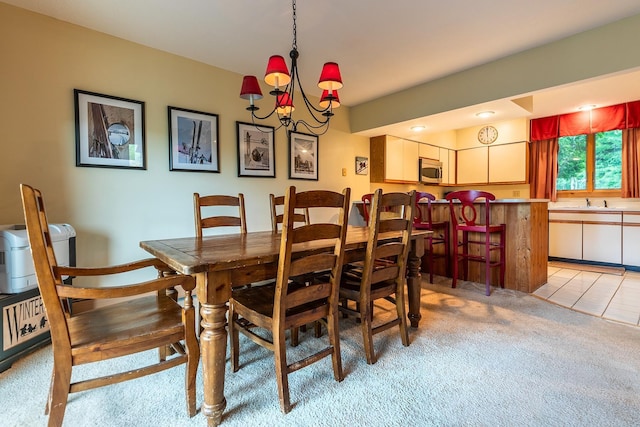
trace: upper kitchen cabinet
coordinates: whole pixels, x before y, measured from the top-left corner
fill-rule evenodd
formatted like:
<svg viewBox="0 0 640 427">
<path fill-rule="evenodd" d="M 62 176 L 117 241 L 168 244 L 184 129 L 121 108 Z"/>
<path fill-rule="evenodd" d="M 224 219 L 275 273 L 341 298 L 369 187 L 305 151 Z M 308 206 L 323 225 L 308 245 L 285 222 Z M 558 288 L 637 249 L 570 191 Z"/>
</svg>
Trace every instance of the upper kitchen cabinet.
<svg viewBox="0 0 640 427">
<path fill-rule="evenodd" d="M 470 184 L 488 183 L 488 173 L 489 157 L 488 146 L 461 150 L 457 150 L 457 165 L 456 163 L 457 178 L 456 183 L 461 185 Z"/>
<path fill-rule="evenodd" d="M 440 156 L 440 147 L 432 145 L 419 143 L 419 158 L 427 158 L 437 160 L 443 160 Z"/>
<path fill-rule="evenodd" d="M 416 183 L 420 180 L 418 173 L 419 143 L 417 142 L 391 136 L 384 135 L 370 138 L 370 155 L 371 159 L 370 178 L 370 182 L 387 182 Z"/>
<path fill-rule="evenodd" d="M 514 143 L 492 146 L 488 147 L 489 151 L 489 163 L 488 177 L 489 183 L 503 183 L 526 182 L 528 173 L 527 166 L 527 153 L 528 143 L 523 141 Z"/>
<path fill-rule="evenodd" d="M 455 184 L 455 160 L 456 162 L 455 150 L 448 150 L 450 149 L 440 147 L 439 150 L 440 161 L 442 162 L 442 180 L 441 184 Z"/>
<path fill-rule="evenodd" d="M 524 183 L 527 179 L 527 142 L 522 141 L 514 143 L 491 146 L 487 146 L 458 150 L 457 155 L 457 184 L 473 184 Z"/>
<path fill-rule="evenodd" d="M 488 125 L 484 125 L 458 130 L 456 134 L 457 144 L 457 184 L 501 184 L 526 183 L 528 175 L 528 121 L 524 119 L 517 119 Z"/>
</svg>

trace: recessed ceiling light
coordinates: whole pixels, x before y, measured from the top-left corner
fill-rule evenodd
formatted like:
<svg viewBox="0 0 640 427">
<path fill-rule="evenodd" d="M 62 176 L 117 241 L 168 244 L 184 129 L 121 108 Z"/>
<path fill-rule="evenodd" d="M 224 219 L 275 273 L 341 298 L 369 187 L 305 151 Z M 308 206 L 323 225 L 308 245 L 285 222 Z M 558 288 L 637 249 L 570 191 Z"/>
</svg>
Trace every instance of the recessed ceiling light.
<svg viewBox="0 0 640 427">
<path fill-rule="evenodd" d="M 583 111 L 589 111 L 595 108 L 597 106 L 594 104 L 586 104 L 588 105 L 583 105 L 579 107 L 578 106 L 578 110 Z"/>
<path fill-rule="evenodd" d="M 486 118 L 491 116 L 496 113 L 492 112 L 494 111 L 484 111 L 476 114 L 476 116 L 482 118 Z"/>
<path fill-rule="evenodd" d="M 419 132 L 425 129 L 425 126 L 423 125 L 414 125 L 416 126 L 412 126 L 410 129 L 415 132 Z"/>
</svg>

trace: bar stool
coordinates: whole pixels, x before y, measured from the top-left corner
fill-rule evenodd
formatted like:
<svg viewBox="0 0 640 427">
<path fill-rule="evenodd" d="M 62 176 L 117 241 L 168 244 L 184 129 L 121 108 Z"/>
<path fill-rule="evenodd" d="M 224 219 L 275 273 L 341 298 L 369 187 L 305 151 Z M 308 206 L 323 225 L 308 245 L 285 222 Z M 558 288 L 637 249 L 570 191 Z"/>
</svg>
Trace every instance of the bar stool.
<svg viewBox="0 0 640 427">
<path fill-rule="evenodd" d="M 364 194 L 361 199 L 362 203 L 362 211 L 365 221 L 365 222 L 368 226 L 369 223 L 369 219 L 370 215 L 369 212 L 371 208 L 372 204 L 373 193 L 367 193 L 369 194 Z"/>
<path fill-rule="evenodd" d="M 429 271 L 429 281 L 433 283 L 434 258 L 444 258 L 446 275 L 450 277 L 450 248 L 449 221 L 433 222 L 432 207 L 431 202 L 437 198 L 432 194 L 427 192 L 416 192 L 416 208 L 414 211 L 414 216 L 413 229 L 428 230 L 433 231 L 433 234 L 425 238 L 427 241 L 427 263 Z M 438 244 L 442 244 L 444 248 L 444 253 L 434 253 L 433 247 Z M 426 199 L 427 202 L 426 207 L 426 221 L 423 216 L 422 209 L 425 205 L 417 203 Z"/>
<path fill-rule="evenodd" d="M 455 288 L 458 275 L 459 262 L 463 260 L 463 279 L 467 281 L 468 271 L 468 261 L 484 262 L 485 266 L 485 275 L 486 295 L 490 296 L 490 268 L 499 267 L 500 271 L 499 284 L 504 289 L 505 269 L 505 260 L 506 224 L 491 224 L 490 217 L 490 201 L 495 200 L 495 196 L 491 193 L 477 190 L 463 190 L 450 193 L 445 197 L 449 202 L 453 232 L 454 259 L 452 287 Z M 484 224 L 476 223 L 478 213 L 474 204 L 479 199 L 484 199 Z M 499 251 L 498 261 L 491 261 L 491 251 Z M 470 254 L 469 244 L 484 246 Z M 499 239 L 491 239 L 492 234 L 497 234 Z M 462 235 L 462 242 L 459 241 L 459 231 Z M 478 236 L 483 233 L 483 237 Z"/>
</svg>

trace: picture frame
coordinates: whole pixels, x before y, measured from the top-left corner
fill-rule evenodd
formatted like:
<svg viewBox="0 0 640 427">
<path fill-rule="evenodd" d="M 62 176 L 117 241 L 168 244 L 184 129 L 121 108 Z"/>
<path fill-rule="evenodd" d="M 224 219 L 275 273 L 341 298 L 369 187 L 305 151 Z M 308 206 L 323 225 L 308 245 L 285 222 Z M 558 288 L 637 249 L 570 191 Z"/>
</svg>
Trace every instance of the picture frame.
<svg viewBox="0 0 640 427">
<path fill-rule="evenodd" d="M 355 159 L 355 174 L 358 175 L 368 175 L 369 163 L 369 161 L 367 157 L 362 157 L 356 156 Z"/>
<path fill-rule="evenodd" d="M 289 179 L 318 180 L 318 136 L 294 131 L 289 131 Z"/>
<path fill-rule="evenodd" d="M 169 171 L 186 171 L 220 173 L 219 158 L 219 119 L 217 114 L 210 113 L 172 106 L 168 106 L 169 134 Z"/>
<path fill-rule="evenodd" d="M 262 177 L 275 178 L 275 150 L 274 139 L 275 131 L 274 127 L 236 121 L 237 139 L 237 153 L 238 177 Z"/>
<path fill-rule="evenodd" d="M 76 167 L 96 167 L 138 169 L 146 170 L 145 115 L 145 103 L 141 101 L 74 89 L 76 141 Z"/>
</svg>

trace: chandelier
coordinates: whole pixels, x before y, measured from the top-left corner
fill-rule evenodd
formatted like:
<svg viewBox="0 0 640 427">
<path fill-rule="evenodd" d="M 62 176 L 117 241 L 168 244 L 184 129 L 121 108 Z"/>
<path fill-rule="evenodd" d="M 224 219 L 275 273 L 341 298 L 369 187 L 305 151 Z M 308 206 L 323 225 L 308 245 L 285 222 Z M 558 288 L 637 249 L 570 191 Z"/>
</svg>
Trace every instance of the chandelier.
<svg viewBox="0 0 640 427">
<path fill-rule="evenodd" d="M 244 76 L 240 94 L 240 98 L 248 100 L 250 105 L 245 109 L 251 112 L 252 124 L 257 120 L 264 120 L 276 113 L 281 127 L 297 131 L 299 126 L 303 126 L 311 133 L 318 135 L 324 134 L 328 129 L 330 120 L 333 115 L 333 109 L 339 107 L 340 103 L 337 90 L 343 86 L 338 64 L 334 62 L 328 62 L 324 64 L 318 83 L 318 87 L 323 90 L 318 107 L 314 106 L 305 93 L 300 82 L 297 61 L 299 54 L 297 49 L 296 28 L 296 0 L 292 0 L 293 14 L 293 38 L 292 49 L 289 54 L 291 61 L 291 73 L 287 68 L 284 58 L 279 55 L 274 55 L 269 58 L 264 79 L 267 84 L 274 87 L 269 93 L 275 97 L 273 110 L 264 116 L 257 116 L 256 111 L 260 109 L 253 102 L 263 97 L 263 96 L 256 76 Z M 292 114 L 295 109 L 294 103 L 296 90 L 301 94 L 302 99 L 312 121 L 294 120 Z"/>
</svg>

